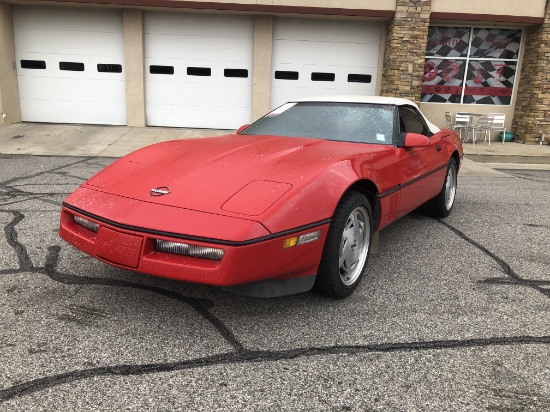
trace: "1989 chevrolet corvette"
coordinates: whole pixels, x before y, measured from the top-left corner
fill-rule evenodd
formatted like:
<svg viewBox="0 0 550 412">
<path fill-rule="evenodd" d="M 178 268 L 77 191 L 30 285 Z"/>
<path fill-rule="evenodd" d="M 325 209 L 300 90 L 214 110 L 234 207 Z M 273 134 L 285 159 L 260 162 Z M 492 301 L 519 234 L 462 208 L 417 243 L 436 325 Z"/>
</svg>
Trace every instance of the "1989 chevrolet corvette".
<svg viewBox="0 0 550 412">
<path fill-rule="evenodd" d="M 238 293 L 266 297 L 303 292 L 314 288 L 332 297 L 343 299 L 354 291 L 366 271 L 372 234 L 420 206 L 425 213 L 439 217 L 448 217 L 454 204 L 457 185 L 457 174 L 463 155 L 462 145 L 457 132 L 450 130 L 440 130 L 426 119 L 415 104 L 405 99 L 354 96 L 295 100 L 285 104 L 250 125 L 243 126 L 234 134 L 218 137 L 170 141 L 143 148 L 116 161 L 83 184 L 63 202 L 60 225 L 60 236 L 78 249 L 109 264 L 143 273 L 185 281 L 226 287 Z"/>
</svg>

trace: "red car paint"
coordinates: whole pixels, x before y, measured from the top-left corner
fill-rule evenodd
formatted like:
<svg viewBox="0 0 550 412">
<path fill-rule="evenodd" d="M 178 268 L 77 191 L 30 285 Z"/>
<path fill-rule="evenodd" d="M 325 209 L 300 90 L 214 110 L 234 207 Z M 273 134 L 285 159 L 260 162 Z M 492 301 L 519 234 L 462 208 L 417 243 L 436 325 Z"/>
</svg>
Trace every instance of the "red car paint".
<svg viewBox="0 0 550 412">
<path fill-rule="evenodd" d="M 61 215 L 60 236 L 75 247 L 109 264 L 144 273 L 186 281 L 221 286 L 237 285 L 267 279 L 280 279 L 311 275 L 317 272 L 330 220 L 341 197 L 352 185 L 368 180 L 376 189 L 379 206 L 376 230 L 381 229 L 436 195 L 442 188 L 448 162 L 452 155 L 462 158 L 462 147 L 457 132 L 442 129 L 422 145 L 416 143 L 414 147 L 329 141 L 315 138 L 237 135 L 166 142 L 147 147 L 122 158 L 92 177 L 65 200 Z M 211 260 L 160 252 L 155 249 L 156 239 L 224 249 L 225 253 L 222 260 Z M 321 230 L 321 239 L 297 247 L 283 248 L 284 239 Z M 99 225 L 97 233 L 74 222 L 75 214 Z"/>
</svg>

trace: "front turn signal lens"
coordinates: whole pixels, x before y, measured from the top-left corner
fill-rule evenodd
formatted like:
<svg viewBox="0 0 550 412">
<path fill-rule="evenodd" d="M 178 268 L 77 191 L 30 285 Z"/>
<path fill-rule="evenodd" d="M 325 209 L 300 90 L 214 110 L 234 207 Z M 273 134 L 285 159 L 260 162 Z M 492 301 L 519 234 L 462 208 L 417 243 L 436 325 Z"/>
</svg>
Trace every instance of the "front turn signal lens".
<svg viewBox="0 0 550 412">
<path fill-rule="evenodd" d="M 321 235 L 321 231 L 320 230 L 312 232 L 296 237 L 289 238 L 284 240 L 283 244 L 283 248 L 288 248 L 312 242 L 320 239 Z"/>
<path fill-rule="evenodd" d="M 298 237 L 292 237 L 294 238 L 285 239 L 283 243 L 283 248 L 289 248 L 295 246 L 297 246 L 296 245 L 298 241 Z"/>
</svg>

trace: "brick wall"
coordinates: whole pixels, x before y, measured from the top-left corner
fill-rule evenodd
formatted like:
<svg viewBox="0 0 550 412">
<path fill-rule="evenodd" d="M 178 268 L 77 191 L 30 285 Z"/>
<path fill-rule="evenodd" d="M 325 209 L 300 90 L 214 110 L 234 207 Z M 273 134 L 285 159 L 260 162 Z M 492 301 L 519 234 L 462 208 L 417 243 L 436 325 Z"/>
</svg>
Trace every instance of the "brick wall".
<svg viewBox="0 0 550 412">
<path fill-rule="evenodd" d="M 519 83 L 512 129 L 516 137 L 526 143 L 536 143 L 540 138 L 540 132 L 546 133 L 546 139 L 550 138 L 550 0 L 547 0 L 544 23 L 527 29 L 525 48 Z"/>
<path fill-rule="evenodd" d="M 383 74 L 381 88 L 381 95 L 406 98 L 418 103 L 420 99 L 426 43 L 431 9 L 431 0 L 397 0 L 395 18 L 387 23 L 386 30 L 385 50 L 383 66 Z"/>
</svg>

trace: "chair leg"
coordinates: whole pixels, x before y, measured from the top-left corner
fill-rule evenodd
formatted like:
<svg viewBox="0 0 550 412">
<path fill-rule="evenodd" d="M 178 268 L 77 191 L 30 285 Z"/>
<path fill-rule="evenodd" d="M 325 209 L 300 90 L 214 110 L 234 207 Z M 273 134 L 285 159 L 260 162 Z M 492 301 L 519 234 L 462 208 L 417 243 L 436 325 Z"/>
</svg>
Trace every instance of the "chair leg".
<svg viewBox="0 0 550 412">
<path fill-rule="evenodd" d="M 487 129 L 486 131 L 486 135 L 488 139 L 488 145 L 491 146 L 491 136 L 490 129 Z"/>
<path fill-rule="evenodd" d="M 506 132 L 506 128 L 504 128 L 502 132 L 503 134 L 502 140 L 502 144 L 506 143 L 505 142 Z"/>
</svg>

